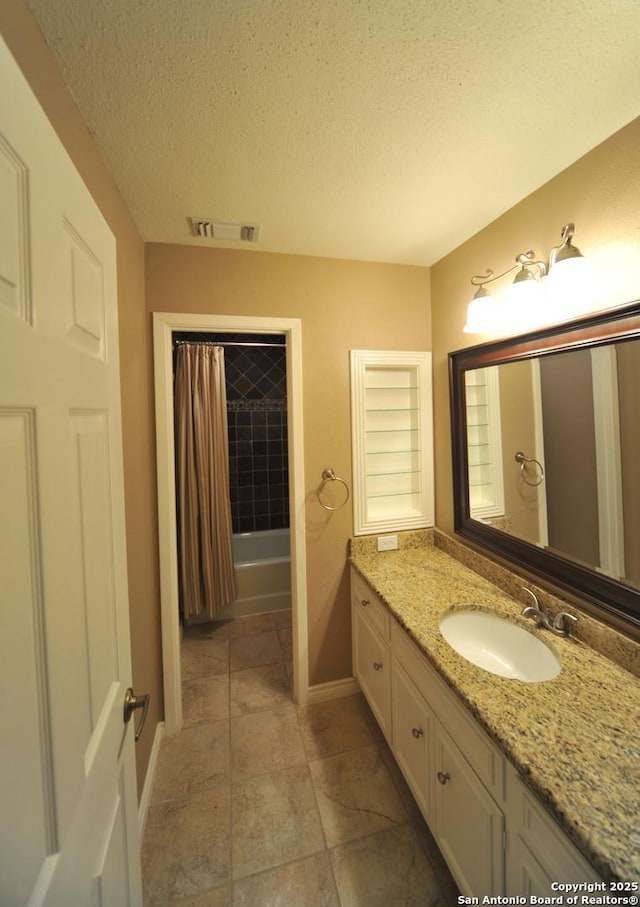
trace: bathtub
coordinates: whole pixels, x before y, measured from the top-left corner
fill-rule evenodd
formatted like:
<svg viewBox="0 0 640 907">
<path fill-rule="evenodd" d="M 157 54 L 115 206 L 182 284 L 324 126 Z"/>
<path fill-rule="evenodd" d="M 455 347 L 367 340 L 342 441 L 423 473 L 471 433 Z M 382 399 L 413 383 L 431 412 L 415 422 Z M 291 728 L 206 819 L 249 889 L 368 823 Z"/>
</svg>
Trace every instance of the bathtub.
<svg viewBox="0 0 640 907">
<path fill-rule="evenodd" d="M 225 619 L 270 611 L 289 609 L 291 605 L 291 579 L 289 529 L 277 529 L 238 534 L 233 536 L 234 569 L 236 584 L 236 599 L 216 615 L 216 619 Z"/>
</svg>

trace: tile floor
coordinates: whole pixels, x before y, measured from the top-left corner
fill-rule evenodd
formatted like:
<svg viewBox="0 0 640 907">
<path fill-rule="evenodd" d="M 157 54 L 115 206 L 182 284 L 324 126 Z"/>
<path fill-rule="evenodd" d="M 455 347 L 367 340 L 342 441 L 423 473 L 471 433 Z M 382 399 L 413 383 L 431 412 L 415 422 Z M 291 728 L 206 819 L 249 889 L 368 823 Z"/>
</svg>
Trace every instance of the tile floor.
<svg viewBox="0 0 640 907">
<path fill-rule="evenodd" d="M 299 708 L 291 702 L 291 612 L 279 612 L 186 631 L 182 649 L 184 729 L 162 743 L 143 845 L 142 863 L 146 907 L 408 907 L 443 907 L 456 904 L 458 891 L 363 698 L 359 695 Z"/>
</svg>

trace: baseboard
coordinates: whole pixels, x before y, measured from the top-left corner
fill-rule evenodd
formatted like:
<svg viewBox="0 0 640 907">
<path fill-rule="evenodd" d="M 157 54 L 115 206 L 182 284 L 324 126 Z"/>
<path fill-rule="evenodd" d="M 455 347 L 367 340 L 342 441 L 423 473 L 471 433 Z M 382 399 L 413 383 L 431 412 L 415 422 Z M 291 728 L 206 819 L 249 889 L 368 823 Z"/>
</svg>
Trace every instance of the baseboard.
<svg viewBox="0 0 640 907">
<path fill-rule="evenodd" d="M 165 725 L 162 721 L 157 723 L 146 773 L 143 789 L 138 808 L 139 836 L 140 844 L 143 840 L 147 816 L 150 805 L 153 786 L 155 778 L 160 747 L 164 735 Z"/>
<path fill-rule="evenodd" d="M 314 685 L 309 687 L 308 692 L 307 704 L 311 704 L 353 695 L 359 693 L 360 689 L 356 679 L 351 677 L 335 681 Z"/>
</svg>

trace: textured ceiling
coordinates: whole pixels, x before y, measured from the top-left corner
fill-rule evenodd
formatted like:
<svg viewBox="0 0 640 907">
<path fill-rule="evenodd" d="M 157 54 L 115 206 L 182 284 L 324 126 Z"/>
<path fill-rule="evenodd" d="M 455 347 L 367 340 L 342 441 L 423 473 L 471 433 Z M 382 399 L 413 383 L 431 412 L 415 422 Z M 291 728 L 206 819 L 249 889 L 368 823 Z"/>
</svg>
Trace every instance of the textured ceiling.
<svg viewBox="0 0 640 907">
<path fill-rule="evenodd" d="M 228 0 L 27 0 L 60 64 L 64 76 L 145 240 L 232 246 L 191 237 L 188 216 L 262 224 L 260 243 L 242 248 L 426 265 L 434 262 L 640 113 L 640 3 L 636 0 Z"/>
</svg>

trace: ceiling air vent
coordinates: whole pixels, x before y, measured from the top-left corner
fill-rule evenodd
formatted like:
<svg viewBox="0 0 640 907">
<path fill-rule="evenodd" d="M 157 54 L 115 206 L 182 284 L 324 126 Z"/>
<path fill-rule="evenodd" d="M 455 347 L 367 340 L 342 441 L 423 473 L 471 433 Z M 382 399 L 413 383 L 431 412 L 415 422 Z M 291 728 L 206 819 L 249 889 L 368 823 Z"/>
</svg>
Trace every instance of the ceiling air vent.
<svg viewBox="0 0 640 907">
<path fill-rule="evenodd" d="M 245 224 L 213 221 L 197 218 L 190 218 L 189 221 L 193 231 L 193 235 L 198 237 L 216 240 L 232 240 L 248 242 L 258 242 L 260 231 L 260 226 L 256 224 Z"/>
</svg>

